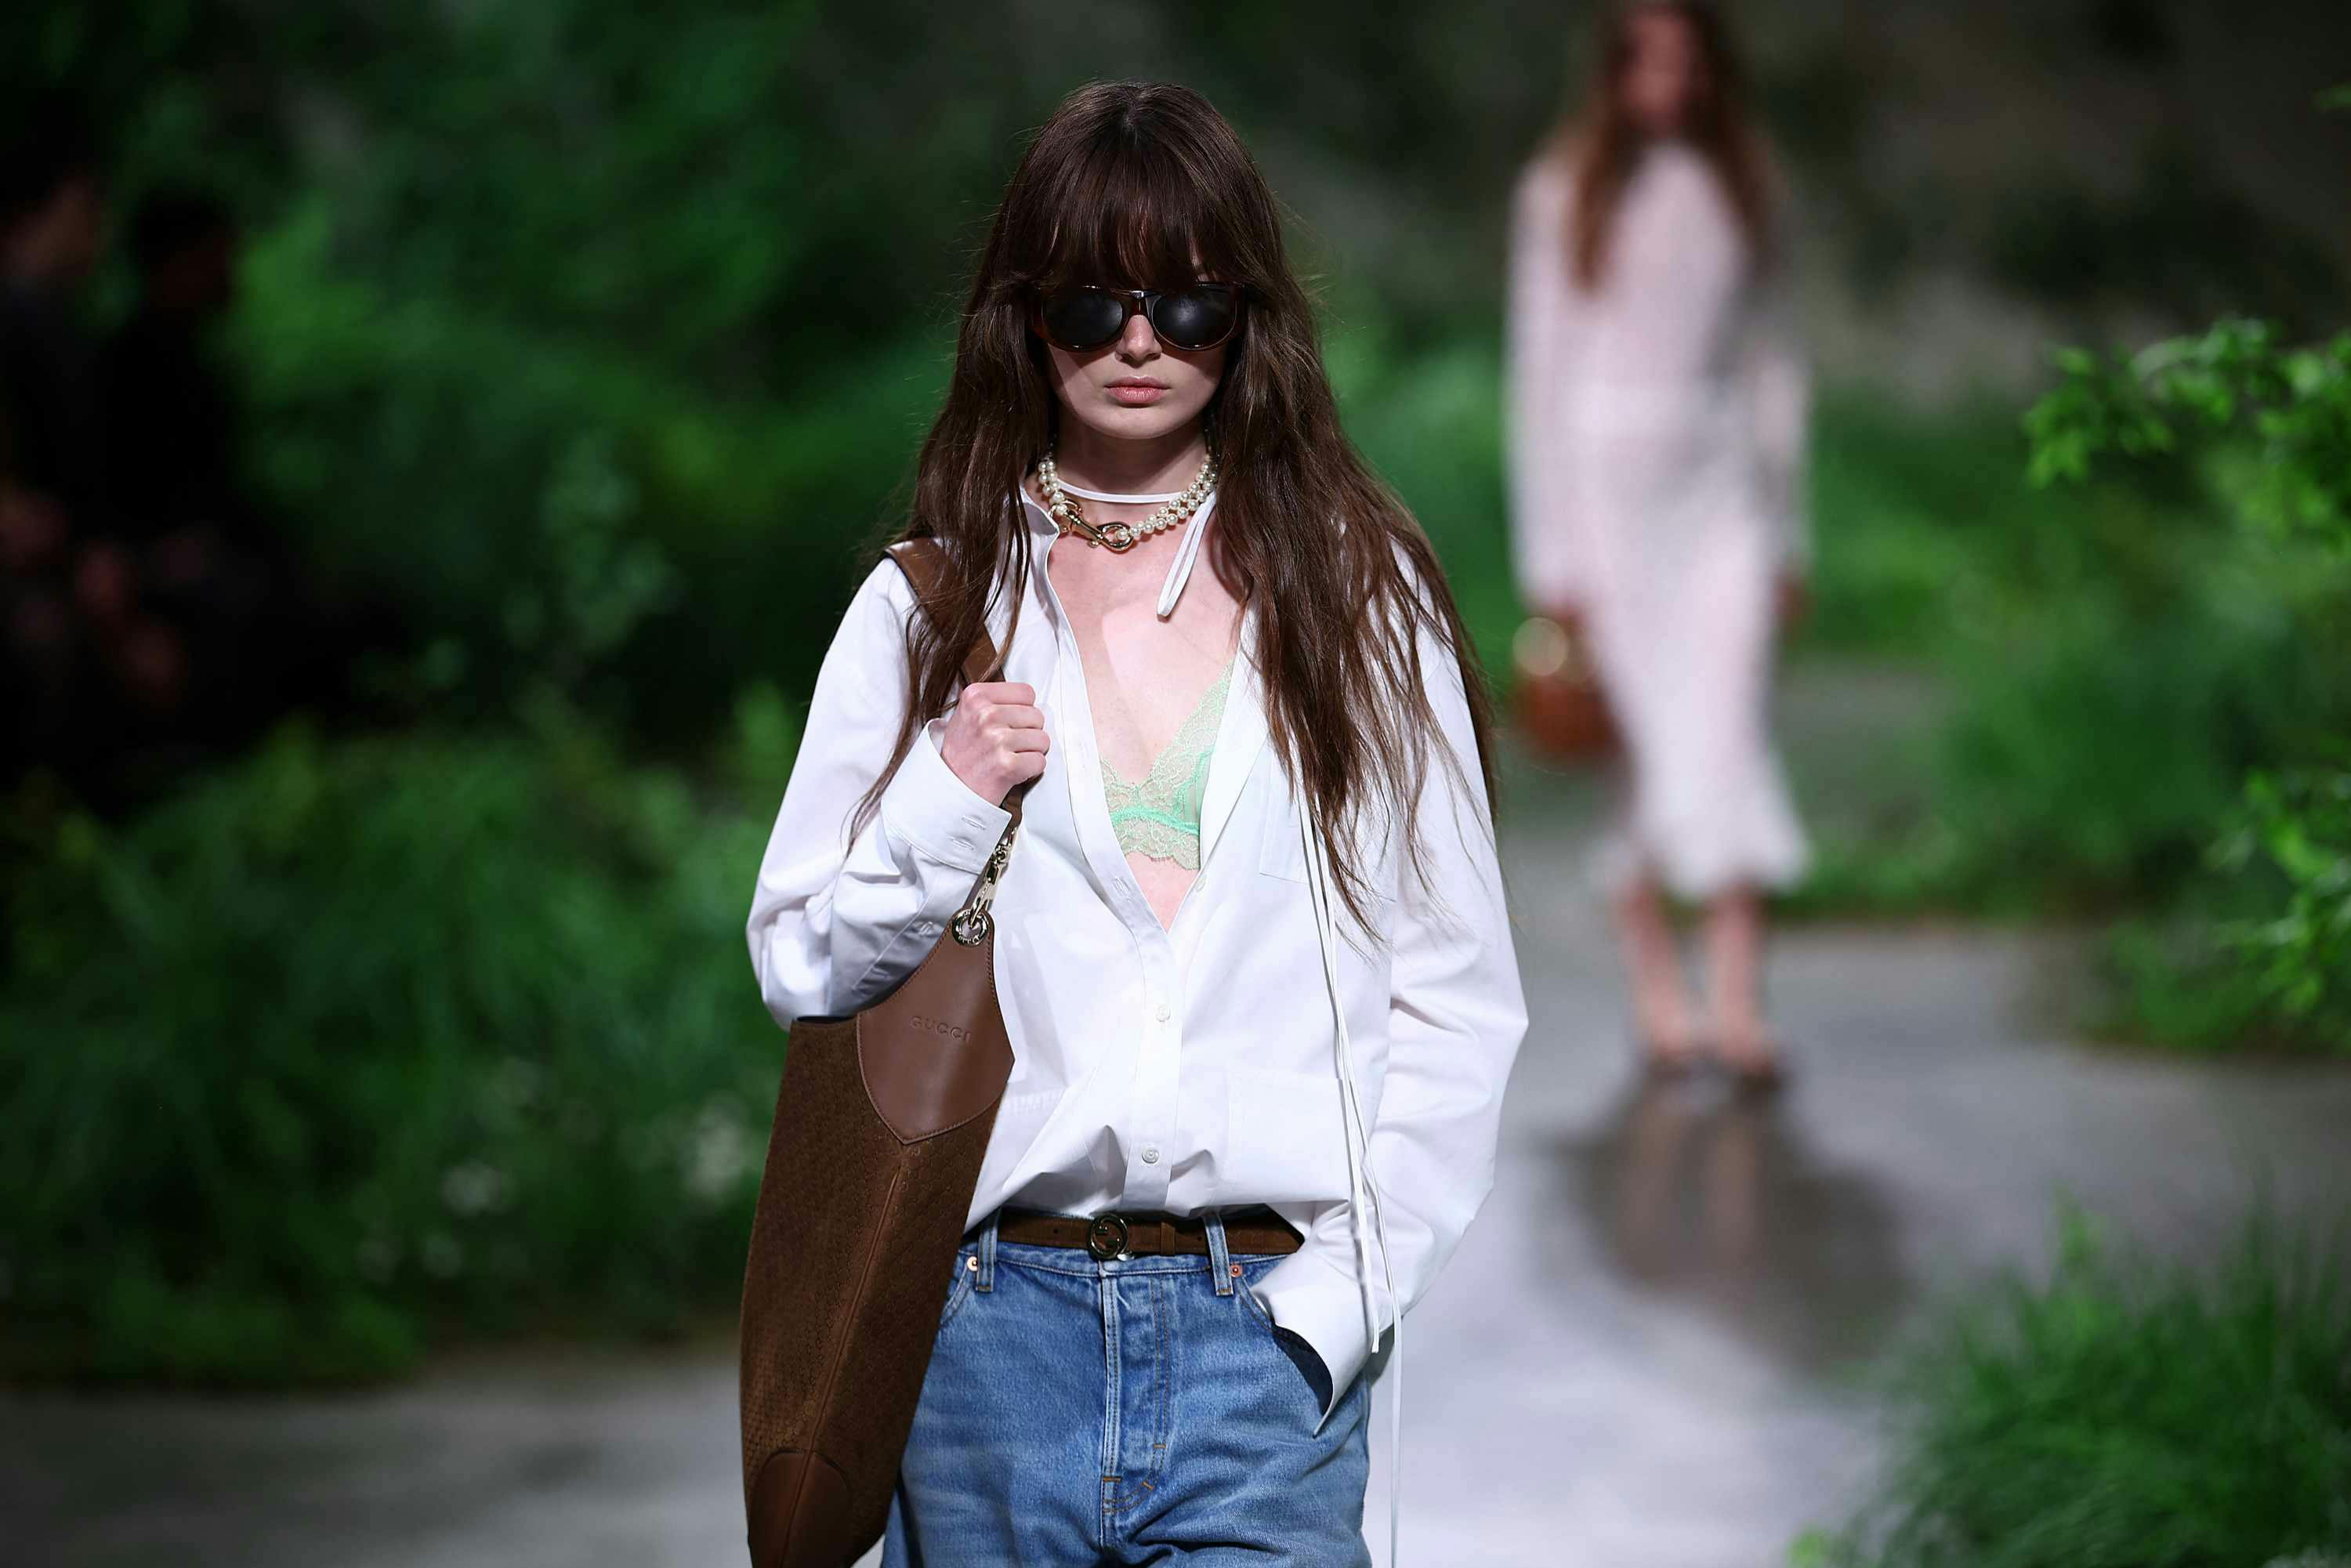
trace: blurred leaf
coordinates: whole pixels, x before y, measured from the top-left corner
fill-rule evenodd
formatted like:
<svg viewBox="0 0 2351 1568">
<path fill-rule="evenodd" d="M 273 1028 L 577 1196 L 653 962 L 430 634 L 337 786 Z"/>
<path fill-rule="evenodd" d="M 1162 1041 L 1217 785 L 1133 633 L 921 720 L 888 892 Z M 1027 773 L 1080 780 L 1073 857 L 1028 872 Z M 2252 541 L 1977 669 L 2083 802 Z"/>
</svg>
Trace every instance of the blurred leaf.
<svg viewBox="0 0 2351 1568">
<path fill-rule="evenodd" d="M 727 1305 L 739 1289 L 740 1248 L 783 1041 L 747 979 L 739 913 L 765 838 L 762 816 L 707 806 L 675 775 L 623 763 L 551 692 L 540 693 L 520 737 L 333 739 L 288 725 L 255 756 L 117 829 L 69 818 L 54 846 L 6 888 L 11 946 L 24 957 L 0 1005 L 0 1182 L 12 1197 L 0 1219 L 0 1352 L 15 1373 L 235 1382 L 369 1375 L 402 1364 L 446 1322 L 490 1333 L 548 1321 L 655 1329 Z M 758 723 L 768 796 L 789 745 L 771 721 Z"/>
<path fill-rule="evenodd" d="M 1889 1379 L 1896 1414 L 1876 1495 L 1844 1529 L 1811 1533 L 1797 1562 L 1855 1568 L 2136 1568 L 2139 1565 L 2262 1563 L 2288 1554 L 2351 1550 L 2351 1311 L 2339 1249 L 2289 1234 L 2258 1212 L 2222 1266 L 2195 1274 L 2122 1246 L 2085 1216 L 2062 1213 L 2054 1260 L 2044 1280 L 2011 1274 L 1950 1301 L 1906 1354 Z"/>
</svg>

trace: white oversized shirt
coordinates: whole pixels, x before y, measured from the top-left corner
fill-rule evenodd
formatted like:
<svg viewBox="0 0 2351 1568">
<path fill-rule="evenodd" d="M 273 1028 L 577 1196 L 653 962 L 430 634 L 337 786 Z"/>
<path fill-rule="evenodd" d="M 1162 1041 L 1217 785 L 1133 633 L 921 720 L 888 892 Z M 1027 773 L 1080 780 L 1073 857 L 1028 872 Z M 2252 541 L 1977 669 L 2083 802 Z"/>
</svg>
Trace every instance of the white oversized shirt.
<svg viewBox="0 0 2351 1568">
<path fill-rule="evenodd" d="M 1005 1203 L 1071 1213 L 1269 1205 L 1301 1231 L 1305 1244 L 1266 1273 L 1256 1291 L 1276 1322 L 1307 1339 L 1332 1375 L 1332 1408 L 1369 1357 L 1334 1034 L 1294 794 L 1269 737 L 1249 610 L 1205 788 L 1199 877 L 1164 928 L 1125 862 L 1107 811 L 1079 647 L 1044 567 L 1057 525 L 1024 494 L 1035 561 L 1002 678 L 1036 688 L 1050 744 L 994 904 L 996 982 L 1015 1058 L 967 1217 L 967 1228 Z M 1425 893 L 1394 838 L 1353 850 L 1378 894 L 1372 942 L 1340 912 L 1339 979 L 1397 1292 L 1407 1308 L 1428 1288 L 1492 1185 L 1501 1094 L 1527 1019 L 1460 671 L 1447 649 L 1422 632 L 1418 647 L 1432 705 L 1468 791 L 1433 750 L 1416 803 L 1431 887 Z M 904 626 L 914 599 L 901 570 L 883 559 L 856 591 L 818 675 L 799 754 L 761 863 L 747 930 L 761 994 L 778 1022 L 867 1007 L 921 961 L 967 894 L 1009 816 L 963 783 L 935 748 L 944 718 L 922 727 L 863 832 L 844 841 L 852 806 L 886 766 L 906 692 Z M 1363 1243 L 1380 1330 L 1395 1321 L 1368 1218 Z M 999 592 L 990 628 L 1004 647 L 1011 607 Z"/>
</svg>

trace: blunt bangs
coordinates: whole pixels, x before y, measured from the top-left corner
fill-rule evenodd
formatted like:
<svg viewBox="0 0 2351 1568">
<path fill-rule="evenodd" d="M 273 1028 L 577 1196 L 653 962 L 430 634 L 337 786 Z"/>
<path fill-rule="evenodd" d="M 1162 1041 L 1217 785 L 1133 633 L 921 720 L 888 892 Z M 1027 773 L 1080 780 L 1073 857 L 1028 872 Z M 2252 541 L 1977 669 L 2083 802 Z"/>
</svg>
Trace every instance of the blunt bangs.
<svg viewBox="0 0 2351 1568">
<path fill-rule="evenodd" d="M 1170 288 L 1194 281 L 1203 274 L 1217 281 L 1249 284 L 1233 222 L 1181 149 L 1155 141 L 1119 136 L 1114 126 L 1107 128 L 1038 192 L 1046 222 L 1022 227 L 1046 239 L 1037 255 L 1013 258 L 1013 271 L 1039 288 L 1086 284 L 1134 288 Z"/>
</svg>

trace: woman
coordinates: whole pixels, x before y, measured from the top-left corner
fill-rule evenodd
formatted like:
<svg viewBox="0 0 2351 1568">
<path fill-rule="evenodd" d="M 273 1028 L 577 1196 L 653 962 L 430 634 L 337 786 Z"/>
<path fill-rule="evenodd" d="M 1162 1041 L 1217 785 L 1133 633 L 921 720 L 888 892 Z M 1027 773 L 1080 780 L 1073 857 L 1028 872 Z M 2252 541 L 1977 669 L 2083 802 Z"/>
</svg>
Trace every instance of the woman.
<svg viewBox="0 0 2351 1568">
<path fill-rule="evenodd" d="M 1620 14 L 1610 29 L 1589 112 L 1563 129 L 1523 172 L 1515 193 L 1509 331 L 1516 566 L 1524 600 L 1580 631 L 1627 749 L 1629 797 L 1599 856 L 1633 981 L 1635 1021 L 1649 1064 L 1669 1071 L 1689 1066 L 1699 1050 L 1664 898 L 1704 903 L 1713 1051 L 1747 1082 L 1776 1082 L 1781 1061 L 1761 1009 L 1761 890 L 1794 881 L 1808 855 L 1765 730 L 1774 622 L 1801 612 L 1807 539 L 1798 498 L 1806 411 L 1806 376 L 1789 329 L 1767 172 L 1719 21 L 1708 5 L 1654 0 Z"/>
<path fill-rule="evenodd" d="M 1033 779 L 995 906 L 997 987 L 1018 1060 L 993 1128 L 887 1528 L 886 1563 L 1252 1561 L 1363 1564 L 1369 1360 L 1381 1333 L 1427 1289 L 1491 1184 L 1500 1092 L 1526 1023 L 1492 836 L 1486 697 L 1459 620 L 1425 535 L 1342 435 L 1307 301 L 1285 258 L 1273 196 L 1228 124 L 1188 89 L 1125 82 L 1089 86 L 1065 102 L 1027 151 L 998 209 L 963 318 L 946 402 L 924 447 L 907 538 L 935 538 L 948 555 L 947 585 L 921 610 L 894 562 L 867 575 L 824 662 L 748 918 L 753 967 L 778 1021 L 867 1006 L 931 947 L 1007 823 L 1006 792 Z M 983 627 L 1005 653 L 1002 679 L 955 689 L 956 669 Z M 1343 938 L 1326 969 L 1313 891 L 1325 867 Z M 1351 1091 L 1368 1137 L 1350 1140 Z"/>
</svg>

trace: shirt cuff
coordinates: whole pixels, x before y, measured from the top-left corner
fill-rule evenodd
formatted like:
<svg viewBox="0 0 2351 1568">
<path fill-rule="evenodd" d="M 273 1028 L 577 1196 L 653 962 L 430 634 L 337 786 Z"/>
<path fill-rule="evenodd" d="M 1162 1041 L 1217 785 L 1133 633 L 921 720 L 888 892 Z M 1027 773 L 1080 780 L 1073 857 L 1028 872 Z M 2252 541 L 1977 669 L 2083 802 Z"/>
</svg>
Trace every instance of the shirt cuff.
<svg viewBox="0 0 2351 1568">
<path fill-rule="evenodd" d="M 1278 1326 L 1301 1335 L 1322 1359 L 1331 1377 L 1331 1394 L 1314 1429 L 1317 1437 L 1370 1356 L 1361 1287 L 1352 1275 L 1338 1271 L 1311 1242 L 1271 1268 L 1253 1290 Z"/>
<path fill-rule="evenodd" d="M 944 762 L 933 736 L 933 723 L 918 727 L 907 755 L 880 799 L 880 815 L 889 832 L 943 865 L 977 874 L 1011 820 L 1009 811 L 978 795 Z"/>
</svg>

